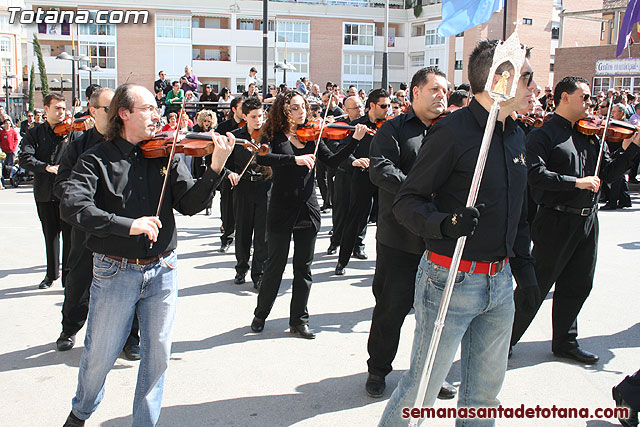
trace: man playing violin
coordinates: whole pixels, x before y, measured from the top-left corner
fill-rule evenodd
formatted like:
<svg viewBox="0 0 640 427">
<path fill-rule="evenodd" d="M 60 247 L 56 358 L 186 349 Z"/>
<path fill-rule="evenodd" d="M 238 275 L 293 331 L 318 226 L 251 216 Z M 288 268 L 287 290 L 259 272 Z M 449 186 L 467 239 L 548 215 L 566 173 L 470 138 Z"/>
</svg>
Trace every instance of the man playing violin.
<svg viewBox="0 0 640 427">
<path fill-rule="evenodd" d="M 359 259 L 367 259 L 368 257 L 364 251 L 357 248 L 356 243 L 357 237 L 367 225 L 368 219 L 372 209 L 374 196 L 377 192 L 377 188 L 371 181 L 369 177 L 369 149 L 373 136 L 362 129 L 353 133 L 349 138 L 359 141 L 356 149 L 349 159 L 351 159 L 352 172 L 349 207 L 347 218 L 342 234 L 338 261 L 335 271 L 335 275 L 344 275 L 346 267 L 352 254 Z M 370 93 L 366 103 L 368 110 L 363 116 L 351 122 L 351 126 L 363 125 L 370 129 L 377 129 L 377 122 L 385 118 L 390 106 L 389 94 L 383 89 L 375 89 Z"/>
<path fill-rule="evenodd" d="M 53 129 L 65 119 L 66 111 L 65 99 L 59 94 L 51 93 L 44 98 L 44 109 L 47 118 L 43 125 L 28 129 L 23 139 L 19 156 L 20 166 L 34 173 L 34 196 L 45 241 L 47 264 L 47 270 L 45 278 L 39 284 L 39 289 L 48 289 L 59 276 L 60 250 L 60 234 L 62 233 L 63 244 L 62 257 L 62 282 L 64 287 L 68 267 L 71 227 L 60 219 L 59 206 L 59 201 L 53 192 L 54 181 L 58 170 L 58 164 L 65 145 L 69 139 L 81 135 L 73 131 L 66 135 L 57 135 Z"/>
<path fill-rule="evenodd" d="M 223 233 L 221 237 L 221 246 L 218 252 L 226 253 L 234 239 L 235 225 L 235 221 L 233 205 L 233 193 L 231 190 L 231 185 L 228 180 L 224 180 L 220 186 L 220 203 L 221 217 Z M 223 135 L 238 128 L 242 118 L 242 109 L 243 97 L 238 97 L 230 100 L 231 118 L 218 124 L 215 131 Z M 230 169 L 230 162 L 225 168 Z"/>
<path fill-rule="evenodd" d="M 109 107 L 108 126 L 105 136 L 106 140 L 81 156 L 65 185 L 60 207 L 63 218 L 87 233 L 86 245 L 93 253 L 93 278 L 86 335 L 80 366 L 77 391 L 65 427 L 82 426 L 99 405 L 103 397 L 105 380 L 129 334 L 134 312 L 138 315 L 141 326 L 141 361 L 133 405 L 133 425 L 154 426 L 160 413 L 165 373 L 170 358 L 171 336 L 177 300 L 176 249 L 177 239 L 174 209 L 185 215 L 193 215 L 206 207 L 216 187 L 223 179 L 223 167 L 236 142 L 233 135 L 213 137 L 214 150 L 211 163 L 201 178 L 194 181 L 181 159 L 175 157 L 169 166 L 166 158 L 145 158 L 139 144 L 153 137 L 159 116 L 153 94 L 143 87 L 133 84 L 124 84 L 117 89 Z M 163 204 L 158 206 L 162 190 L 166 190 Z"/>
<path fill-rule="evenodd" d="M 236 230 L 235 237 L 236 275 L 233 282 L 238 285 L 245 283 L 246 273 L 250 270 L 254 288 L 259 290 L 267 256 L 266 234 L 268 196 L 271 186 L 270 168 L 258 165 L 255 159 L 255 155 L 243 147 L 238 145 L 233 151 L 227 163 L 232 171 L 227 175 L 233 189 L 234 214 Z M 247 125 L 231 132 L 238 138 L 259 142 L 258 134 L 263 121 L 264 112 L 260 100 L 256 97 L 252 97 L 245 100 L 242 104 L 242 117 Z M 250 268 L 249 262 L 252 242 L 253 240 L 253 257 Z"/>
<path fill-rule="evenodd" d="M 398 223 L 391 210 L 395 195 L 411 169 L 428 128 L 445 112 L 447 105 L 447 76 L 436 67 L 427 67 L 416 72 L 412 79 L 408 94 L 412 104 L 410 111 L 384 123 L 377 132 L 371 143 L 369 177 L 379 190 L 379 208 L 376 239 L 376 268 L 373 280 L 372 289 L 376 302 L 373 313 L 367 349 L 370 357 L 367 362 L 369 374 L 365 386 L 367 394 L 372 397 L 381 397 L 385 388 L 385 377 L 392 371 L 392 363 L 397 352 L 402 324 L 413 306 L 416 274 L 419 262 L 424 249 L 423 239 Z M 455 388 L 445 382 L 439 394 L 442 399 L 455 397 Z"/>
<path fill-rule="evenodd" d="M 535 202 L 540 206 L 532 225 L 533 254 L 540 297 L 533 310 L 524 309 L 528 299 L 523 289 L 516 289 L 514 297 L 516 309 L 511 340 L 512 347 L 518 342 L 533 319 L 539 307 L 554 283 L 552 322 L 553 327 L 552 350 L 556 356 L 572 359 L 588 365 L 598 362 L 598 356 L 581 349 L 577 341 L 577 316 L 592 287 L 597 255 L 598 231 L 597 207 L 601 180 L 612 182 L 623 174 L 630 165 L 640 145 L 640 133 L 624 141 L 620 149 L 611 154 L 604 144 L 601 168 L 598 174 L 596 168 L 601 141 L 595 136 L 580 133 L 578 121 L 586 117 L 591 103 L 591 93 L 587 81 L 583 78 L 570 76 L 563 79 L 555 86 L 554 95 L 557 108 L 553 117 L 540 128 L 534 130 L 527 136 L 527 148 L 528 180 Z"/>
<path fill-rule="evenodd" d="M 75 345 L 75 335 L 83 326 L 87 318 L 89 302 L 89 291 L 92 280 L 93 258 L 92 252 L 85 245 L 86 233 L 77 227 L 72 227 L 71 236 L 71 245 L 69 255 L 69 271 L 66 279 L 62 312 L 62 331 L 56 342 L 57 350 L 62 351 L 70 350 Z M 62 199 L 66 182 L 69 177 L 74 166 L 81 154 L 98 144 L 103 142 L 108 125 L 107 121 L 109 106 L 114 93 L 114 89 L 97 87 L 92 89 L 92 93 L 89 99 L 89 113 L 96 125 L 85 132 L 78 138 L 68 144 L 62 156 L 55 181 L 54 192 L 58 198 Z M 138 321 L 135 316 L 131 326 L 131 331 L 124 346 L 123 351 L 128 360 L 140 360 L 139 348 Z"/>
</svg>

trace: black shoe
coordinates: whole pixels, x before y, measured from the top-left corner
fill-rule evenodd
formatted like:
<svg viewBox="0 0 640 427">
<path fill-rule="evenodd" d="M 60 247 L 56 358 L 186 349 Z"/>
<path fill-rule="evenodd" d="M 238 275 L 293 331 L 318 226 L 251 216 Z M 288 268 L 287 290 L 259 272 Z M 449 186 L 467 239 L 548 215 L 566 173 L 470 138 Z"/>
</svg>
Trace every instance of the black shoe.
<svg viewBox="0 0 640 427">
<path fill-rule="evenodd" d="M 598 356 L 594 354 L 581 349 L 580 347 L 577 347 L 566 350 L 562 352 L 554 352 L 554 355 L 558 357 L 567 358 L 586 364 L 594 364 L 600 360 Z"/>
<path fill-rule="evenodd" d="M 265 323 L 265 320 L 254 317 L 254 318 L 251 324 L 251 330 L 254 332 L 259 333 L 263 331 Z"/>
<path fill-rule="evenodd" d="M 339 263 L 338 263 L 335 269 L 335 270 L 334 274 L 340 276 L 345 275 L 346 271 L 346 268 Z"/>
<path fill-rule="evenodd" d="M 332 236 L 333 234 L 333 227 L 328 233 L 329 236 Z"/>
<path fill-rule="evenodd" d="M 634 184 L 640 184 L 640 181 L 635 178 L 631 179 L 631 177 L 628 182 Z"/>
<path fill-rule="evenodd" d="M 39 289 L 47 289 L 51 287 L 53 283 L 54 280 L 51 279 L 47 276 L 45 276 L 45 277 L 40 283 L 38 286 Z"/>
<path fill-rule="evenodd" d="M 219 250 L 220 253 L 226 253 L 229 249 L 231 242 L 223 242 Z"/>
<path fill-rule="evenodd" d="M 330 245 L 327 250 L 327 255 L 331 255 L 336 254 L 337 250 L 337 246 L 330 244 Z"/>
<path fill-rule="evenodd" d="M 246 273 L 237 273 L 234 279 L 234 284 L 239 285 L 243 284 L 246 282 L 245 277 Z"/>
<path fill-rule="evenodd" d="M 608 203 L 598 209 L 603 210 L 615 210 L 619 208 Z"/>
<path fill-rule="evenodd" d="M 67 351 L 73 348 L 73 347 L 75 343 L 75 335 L 68 335 L 63 332 L 62 332 L 56 342 L 57 350 L 60 351 Z"/>
<path fill-rule="evenodd" d="M 509 347 L 508 354 L 508 358 L 509 360 L 512 356 L 513 352 L 513 346 L 510 345 Z"/>
<path fill-rule="evenodd" d="M 141 358 L 140 353 L 140 346 L 136 344 L 132 344 L 134 345 L 126 345 L 123 349 L 124 354 L 126 359 L 133 361 L 142 359 Z"/>
<path fill-rule="evenodd" d="M 369 373 L 367 380 L 365 384 L 365 389 L 368 396 L 373 398 L 377 398 L 382 397 L 386 386 L 385 379 L 383 376 L 374 375 Z"/>
<path fill-rule="evenodd" d="M 612 396 L 618 408 L 625 408 L 628 410 L 629 416 L 628 418 L 618 418 L 622 426 L 629 427 L 638 427 L 638 412 L 632 409 L 629 405 L 624 399 L 619 392 L 617 386 L 612 388 Z"/>
<path fill-rule="evenodd" d="M 317 336 L 313 333 L 312 333 L 307 324 L 301 324 L 303 325 L 290 326 L 290 332 L 294 334 L 299 334 L 301 338 L 309 339 L 313 339 Z"/>
<path fill-rule="evenodd" d="M 260 290 L 262 283 L 262 278 L 257 279 L 259 280 L 254 281 L 253 288 L 258 291 Z"/>
<path fill-rule="evenodd" d="M 210 208 L 206 208 L 205 211 L 205 215 L 208 216 L 211 214 L 211 210 Z"/>
<path fill-rule="evenodd" d="M 85 425 L 85 421 L 78 418 L 71 412 L 70 412 L 63 426 L 64 427 L 81 427 Z"/>
<path fill-rule="evenodd" d="M 437 398 L 443 400 L 453 399 L 456 396 L 457 392 L 456 388 L 448 382 L 444 381 L 438 394 Z"/>
<path fill-rule="evenodd" d="M 368 259 L 368 255 L 363 251 L 365 250 L 357 250 L 353 252 L 353 256 L 358 259 L 363 260 L 364 260 Z"/>
</svg>

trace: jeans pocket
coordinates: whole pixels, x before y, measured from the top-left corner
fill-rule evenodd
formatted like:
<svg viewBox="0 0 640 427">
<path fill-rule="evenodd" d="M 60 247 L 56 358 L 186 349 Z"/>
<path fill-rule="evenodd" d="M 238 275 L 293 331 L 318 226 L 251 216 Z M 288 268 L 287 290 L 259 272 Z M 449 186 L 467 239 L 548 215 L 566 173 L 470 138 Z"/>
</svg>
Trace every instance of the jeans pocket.
<svg viewBox="0 0 640 427">
<path fill-rule="evenodd" d="M 432 285 L 441 290 L 445 287 L 447 280 L 449 272 L 449 268 L 443 267 L 432 263 L 431 268 L 429 272 L 429 281 Z M 459 284 L 464 281 L 468 273 L 462 272 L 457 272 L 455 279 L 455 285 Z"/>
<path fill-rule="evenodd" d="M 118 275 L 120 271 L 120 263 L 114 260 L 106 259 L 101 260 L 94 260 L 93 273 L 94 277 L 101 279 L 111 279 Z"/>
<path fill-rule="evenodd" d="M 176 265 L 177 258 L 174 254 L 170 254 L 170 255 L 161 258 L 160 262 L 162 266 L 171 269 L 169 270 L 173 270 L 176 268 L 177 264 Z"/>
</svg>

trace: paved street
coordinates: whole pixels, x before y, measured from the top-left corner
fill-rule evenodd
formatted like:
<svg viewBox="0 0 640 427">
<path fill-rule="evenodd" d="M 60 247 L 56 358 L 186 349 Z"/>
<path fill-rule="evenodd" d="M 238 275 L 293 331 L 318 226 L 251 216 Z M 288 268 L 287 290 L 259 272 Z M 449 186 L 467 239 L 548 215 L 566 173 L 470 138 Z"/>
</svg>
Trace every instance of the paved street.
<svg viewBox="0 0 640 427">
<path fill-rule="evenodd" d="M 366 242 L 369 261 L 352 260 L 344 277 L 332 276 L 338 256 L 325 256 L 331 214 L 323 214 L 323 226 L 317 242 L 313 273 L 314 283 L 309 303 L 310 327 L 319 334 L 314 342 L 292 337 L 287 331 L 292 267 L 288 264 L 280 293 L 263 334 L 252 334 L 249 327 L 257 295 L 249 284 L 233 285 L 235 257 L 232 252 L 219 254 L 219 197 L 215 198 L 212 216 L 179 217 L 179 306 L 174 330 L 172 359 L 168 372 L 159 426 L 375 426 L 403 370 L 407 369 L 414 324 L 413 314 L 407 318 L 393 373 L 388 378 L 384 400 L 370 399 L 363 390 L 366 377 L 366 344 L 374 300 L 370 290 L 375 262 L 375 226 L 369 226 Z M 600 363 L 591 368 L 554 358 L 550 347 L 551 301 L 548 297 L 532 326 L 514 350 L 500 398 L 504 407 L 526 406 L 612 408 L 611 387 L 639 368 L 640 325 L 637 312 L 640 271 L 640 198 L 634 194 L 635 208 L 601 213 L 599 260 L 594 289 L 578 319 L 582 347 L 601 355 Z M 3 238 L 0 253 L 0 426 L 61 426 L 69 411 L 83 346 L 84 330 L 78 334 L 76 347 L 67 353 L 55 351 L 55 339 L 59 336 L 63 293 L 59 280 L 48 290 L 36 289 L 45 272 L 44 244 L 30 185 L 0 191 L 0 234 Z M 86 425 L 112 427 L 129 425 L 138 364 L 120 358 L 107 378 L 105 400 Z M 498 420 L 497 426 L 579 426 L 598 427 L 618 425 L 617 420 L 588 418 L 575 420 Z M 450 373 L 450 381 L 459 386 L 459 359 Z M 454 420 L 440 420 L 427 425 L 452 426 Z M 438 406 L 453 407 L 456 401 L 439 401 Z"/>
</svg>

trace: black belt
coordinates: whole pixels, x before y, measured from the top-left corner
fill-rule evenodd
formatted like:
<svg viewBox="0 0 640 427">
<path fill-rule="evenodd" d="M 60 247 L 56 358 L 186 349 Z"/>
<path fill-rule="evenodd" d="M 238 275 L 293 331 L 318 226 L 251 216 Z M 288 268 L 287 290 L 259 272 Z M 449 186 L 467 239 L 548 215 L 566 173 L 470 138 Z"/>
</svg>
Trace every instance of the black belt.
<svg viewBox="0 0 640 427">
<path fill-rule="evenodd" d="M 265 181 L 264 180 L 264 175 L 260 174 L 261 175 L 245 175 L 244 174 L 243 179 L 253 182 Z"/>
<path fill-rule="evenodd" d="M 597 205 L 595 206 L 583 208 L 575 208 L 566 206 L 562 206 L 558 205 L 559 206 L 545 206 L 547 208 L 562 212 L 579 215 L 585 217 L 590 215 L 597 210 Z"/>
<path fill-rule="evenodd" d="M 156 262 L 161 258 L 168 256 L 173 251 L 167 251 L 158 256 L 150 258 L 141 258 L 131 259 L 125 258 L 109 255 L 104 255 L 107 257 L 117 261 L 121 262 L 125 260 L 130 264 L 143 265 L 147 265 Z"/>
</svg>

